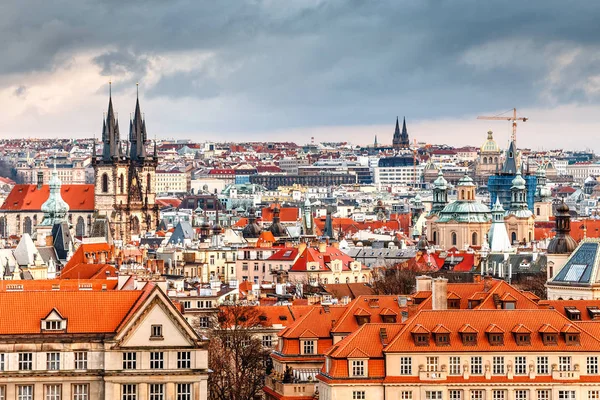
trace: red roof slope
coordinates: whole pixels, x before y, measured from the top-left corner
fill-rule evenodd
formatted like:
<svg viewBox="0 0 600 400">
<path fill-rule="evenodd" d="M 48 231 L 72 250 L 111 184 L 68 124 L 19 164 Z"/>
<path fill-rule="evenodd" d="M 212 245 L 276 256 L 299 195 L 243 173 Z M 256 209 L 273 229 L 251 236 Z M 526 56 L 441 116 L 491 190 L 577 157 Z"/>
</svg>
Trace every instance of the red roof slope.
<svg viewBox="0 0 600 400">
<path fill-rule="evenodd" d="M 42 205 L 49 197 L 49 185 L 43 185 L 39 190 L 36 184 L 18 184 L 13 187 L 0 209 L 10 211 L 14 210 L 25 211 L 40 211 Z M 93 211 L 95 208 L 95 200 L 94 185 L 90 184 L 79 185 L 75 184 L 63 184 L 61 187 L 61 195 L 63 199 L 69 206 L 70 211 Z"/>
<path fill-rule="evenodd" d="M 119 325 L 126 317 L 143 292 L 139 291 L 70 291 L 0 292 L 0 310 L 18 310 L 18 312 L 6 312 L 0 320 L 0 335 L 17 334 L 40 334 L 40 323 L 53 309 L 57 310 L 63 318 L 67 319 L 67 333 L 114 333 Z"/>
</svg>

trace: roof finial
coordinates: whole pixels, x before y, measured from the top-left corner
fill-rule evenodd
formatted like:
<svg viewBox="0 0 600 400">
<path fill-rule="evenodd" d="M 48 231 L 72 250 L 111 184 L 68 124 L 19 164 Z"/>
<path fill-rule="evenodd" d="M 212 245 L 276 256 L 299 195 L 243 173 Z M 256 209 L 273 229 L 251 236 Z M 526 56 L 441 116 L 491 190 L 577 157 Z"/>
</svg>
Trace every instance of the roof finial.
<svg viewBox="0 0 600 400">
<path fill-rule="evenodd" d="M 109 82 L 109 97 L 112 97 L 112 79 L 110 79 Z"/>
<path fill-rule="evenodd" d="M 139 82 L 136 82 L 136 98 L 139 98 Z"/>
</svg>

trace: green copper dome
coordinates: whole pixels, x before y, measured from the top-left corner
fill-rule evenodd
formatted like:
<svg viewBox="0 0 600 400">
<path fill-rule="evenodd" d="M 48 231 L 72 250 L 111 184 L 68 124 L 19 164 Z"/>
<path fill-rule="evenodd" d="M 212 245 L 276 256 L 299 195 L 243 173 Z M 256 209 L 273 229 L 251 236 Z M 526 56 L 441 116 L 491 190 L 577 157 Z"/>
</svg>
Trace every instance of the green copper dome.
<svg viewBox="0 0 600 400">
<path fill-rule="evenodd" d="M 447 187 L 447 182 L 444 177 L 441 168 L 438 173 L 438 177 L 437 178 L 433 183 L 434 187 L 440 189 L 446 189 Z"/>
<path fill-rule="evenodd" d="M 49 184 L 50 192 L 48 200 L 42 204 L 41 211 L 45 214 L 41 225 L 47 226 L 51 226 L 57 223 L 66 221 L 67 214 L 69 210 L 69 205 L 61 198 L 61 183 L 56 168 L 55 164 Z"/>
<path fill-rule="evenodd" d="M 440 212 L 438 222 L 443 223 L 453 221 L 470 223 L 469 222 L 475 223 L 486 222 L 491 221 L 491 211 L 487 206 L 477 201 L 456 201 L 449 204 Z"/>
</svg>

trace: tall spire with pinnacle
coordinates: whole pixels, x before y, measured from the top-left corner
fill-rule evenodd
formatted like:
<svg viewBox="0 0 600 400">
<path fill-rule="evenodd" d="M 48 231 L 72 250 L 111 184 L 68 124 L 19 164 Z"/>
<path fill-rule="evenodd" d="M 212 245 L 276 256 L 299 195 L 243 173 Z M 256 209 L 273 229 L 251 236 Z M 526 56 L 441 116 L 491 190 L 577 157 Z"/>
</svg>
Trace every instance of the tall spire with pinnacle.
<svg viewBox="0 0 600 400">
<path fill-rule="evenodd" d="M 102 134 L 103 146 L 102 161 L 108 162 L 121 157 L 120 133 L 119 130 L 118 121 L 115 115 L 112 102 L 112 82 L 109 82 L 109 100 L 108 111 L 106 115 L 106 118 L 103 123 L 103 130 Z"/>
<path fill-rule="evenodd" d="M 410 147 L 410 143 L 408 134 L 406 126 L 406 120 L 404 116 L 403 121 L 403 126 L 401 136 L 401 147 L 407 149 Z"/>
<path fill-rule="evenodd" d="M 129 139 L 131 144 L 129 156 L 132 161 L 142 161 L 146 156 L 145 144 L 146 138 L 146 131 L 145 122 L 142 116 L 139 101 L 139 84 L 136 84 L 136 105 L 133 119 L 130 123 L 130 128 Z"/>
<path fill-rule="evenodd" d="M 401 137 L 399 123 L 399 118 L 397 117 L 394 134 L 393 137 L 393 148 L 396 149 L 400 149 L 401 147 Z"/>
</svg>

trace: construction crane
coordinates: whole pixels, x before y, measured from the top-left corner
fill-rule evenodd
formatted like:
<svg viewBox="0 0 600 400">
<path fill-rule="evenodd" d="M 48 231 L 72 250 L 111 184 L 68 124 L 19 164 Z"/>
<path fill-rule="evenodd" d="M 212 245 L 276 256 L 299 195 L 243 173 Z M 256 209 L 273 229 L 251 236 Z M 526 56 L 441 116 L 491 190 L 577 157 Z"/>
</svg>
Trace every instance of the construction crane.
<svg viewBox="0 0 600 400">
<path fill-rule="evenodd" d="M 413 169 L 414 187 L 416 188 L 418 187 L 417 170 L 417 156 L 418 148 L 416 138 L 414 139 L 413 156 Z"/>
<path fill-rule="evenodd" d="M 499 120 L 512 121 L 512 132 L 511 141 L 515 142 L 516 146 L 516 139 L 517 121 L 525 122 L 530 118 L 522 117 L 517 117 L 517 112 L 516 108 L 513 108 L 513 116 L 502 116 L 502 114 L 495 116 L 478 116 L 477 119 L 486 120 Z"/>
</svg>

